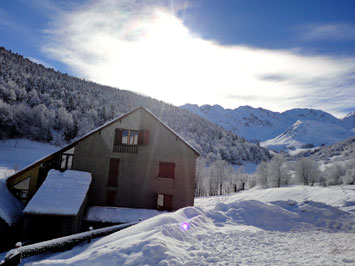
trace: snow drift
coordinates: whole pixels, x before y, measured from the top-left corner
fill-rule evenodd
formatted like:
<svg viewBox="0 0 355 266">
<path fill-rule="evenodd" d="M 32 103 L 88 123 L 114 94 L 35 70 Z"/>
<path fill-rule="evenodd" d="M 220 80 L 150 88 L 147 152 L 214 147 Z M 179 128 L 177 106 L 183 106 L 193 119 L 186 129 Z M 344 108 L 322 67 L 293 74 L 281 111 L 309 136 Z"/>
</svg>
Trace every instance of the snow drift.
<svg viewBox="0 0 355 266">
<path fill-rule="evenodd" d="M 276 265 L 285 265 L 304 264 L 321 265 L 345 263 L 355 263 L 355 233 L 354 217 L 355 205 L 355 186 L 339 188 L 313 188 L 300 186 L 291 188 L 260 190 L 256 189 L 228 196 L 201 198 L 196 200 L 196 207 L 187 207 L 172 213 L 161 214 L 129 228 L 100 239 L 95 242 L 32 264 L 37 265 L 62 265 L 66 264 L 83 265 L 150 265 L 213 265 L 217 264 L 226 265 L 246 264 L 261 265 L 269 264 Z M 182 227 L 183 222 L 189 224 L 188 230 Z"/>
</svg>

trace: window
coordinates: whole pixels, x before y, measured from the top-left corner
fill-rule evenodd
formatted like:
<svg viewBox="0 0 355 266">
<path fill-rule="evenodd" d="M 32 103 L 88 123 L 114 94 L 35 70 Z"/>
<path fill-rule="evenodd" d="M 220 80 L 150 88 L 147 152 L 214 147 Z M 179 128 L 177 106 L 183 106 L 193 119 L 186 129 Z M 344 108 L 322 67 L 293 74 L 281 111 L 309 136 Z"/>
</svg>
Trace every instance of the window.
<svg viewBox="0 0 355 266">
<path fill-rule="evenodd" d="M 149 140 L 149 131 L 145 130 L 138 130 L 120 129 L 116 129 L 115 132 L 114 143 L 113 148 L 113 152 L 135 153 L 138 153 L 138 145 L 147 145 Z"/>
<path fill-rule="evenodd" d="M 172 195 L 164 194 L 160 194 L 162 193 L 158 194 L 157 195 L 157 209 L 160 210 L 164 210 L 171 211 L 172 209 L 172 205 L 173 197 Z"/>
<path fill-rule="evenodd" d="M 61 159 L 60 169 L 61 171 L 68 170 L 72 169 L 73 158 L 73 154 L 62 154 Z"/>
<path fill-rule="evenodd" d="M 18 183 L 11 188 L 12 193 L 20 200 L 24 203 L 26 203 L 28 198 L 28 193 L 31 177 L 31 175 L 24 180 Z"/>
<path fill-rule="evenodd" d="M 132 145 L 137 145 L 138 143 L 138 131 L 132 130 L 122 130 L 122 135 L 121 144 Z"/>
<path fill-rule="evenodd" d="M 174 178 L 175 176 L 175 163 L 171 162 L 160 162 L 159 165 L 159 172 L 158 177 L 170 178 Z"/>
<path fill-rule="evenodd" d="M 73 163 L 73 159 L 75 148 L 75 147 L 72 148 L 63 152 L 61 156 L 60 165 L 60 170 L 62 171 L 67 170 L 71 170 L 72 168 Z"/>
</svg>

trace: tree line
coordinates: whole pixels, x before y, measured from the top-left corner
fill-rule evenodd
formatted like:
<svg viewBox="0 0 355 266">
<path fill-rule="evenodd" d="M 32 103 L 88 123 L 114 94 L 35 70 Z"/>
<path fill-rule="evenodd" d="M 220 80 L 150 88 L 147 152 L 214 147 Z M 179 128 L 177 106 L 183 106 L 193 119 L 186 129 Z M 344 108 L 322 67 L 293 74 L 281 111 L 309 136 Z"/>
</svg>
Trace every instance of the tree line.
<svg viewBox="0 0 355 266">
<path fill-rule="evenodd" d="M 268 188 L 281 187 L 291 185 L 303 185 L 312 186 L 317 185 L 321 186 L 340 185 L 351 185 L 355 184 L 355 159 L 329 164 L 324 166 L 319 164 L 309 157 L 304 157 L 294 161 L 286 161 L 282 155 L 275 155 L 269 162 L 261 162 L 257 167 L 255 173 L 251 174 L 246 173 L 242 166 L 236 170 L 229 164 L 220 158 L 208 166 L 203 158 L 198 160 L 196 170 L 196 175 L 195 196 L 211 196 L 222 195 L 237 192 L 241 190 L 252 188 L 256 186 L 263 188 Z"/>
</svg>

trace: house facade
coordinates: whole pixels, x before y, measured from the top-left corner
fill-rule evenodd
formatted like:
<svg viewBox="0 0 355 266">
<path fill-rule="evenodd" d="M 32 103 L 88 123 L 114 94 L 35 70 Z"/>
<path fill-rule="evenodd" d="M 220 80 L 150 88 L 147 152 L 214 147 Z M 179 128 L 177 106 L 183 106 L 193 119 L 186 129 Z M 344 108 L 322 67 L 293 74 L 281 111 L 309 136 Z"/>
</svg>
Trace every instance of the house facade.
<svg viewBox="0 0 355 266">
<path fill-rule="evenodd" d="M 73 170 L 91 173 L 92 179 L 88 195 L 88 206 L 108 206 L 170 210 L 174 210 L 194 204 L 194 197 L 196 160 L 199 155 L 198 151 L 191 146 L 147 109 L 139 107 L 95 130 L 80 139 L 43 159 L 38 161 L 7 179 L 7 186 L 13 193 L 26 204 L 30 201 L 45 179 L 50 168 L 62 171 Z"/>
</svg>

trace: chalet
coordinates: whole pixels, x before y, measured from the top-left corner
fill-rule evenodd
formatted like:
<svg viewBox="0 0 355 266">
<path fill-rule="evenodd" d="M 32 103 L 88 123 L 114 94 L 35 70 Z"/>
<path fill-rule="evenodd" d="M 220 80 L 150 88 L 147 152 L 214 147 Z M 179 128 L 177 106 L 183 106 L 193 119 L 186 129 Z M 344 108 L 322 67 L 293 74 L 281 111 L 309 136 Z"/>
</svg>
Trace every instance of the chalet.
<svg viewBox="0 0 355 266">
<path fill-rule="evenodd" d="M 142 106 L 100 127 L 67 146 L 25 168 L 7 179 L 7 185 L 10 191 L 26 205 L 31 201 L 47 177 L 49 171 L 53 169 L 63 172 L 67 170 L 72 170 L 89 173 L 91 177 L 91 182 L 87 196 L 88 206 L 108 206 L 165 210 L 175 210 L 187 206 L 193 205 L 194 201 L 195 172 L 196 160 L 199 155 L 198 151 L 147 109 Z"/>
</svg>

